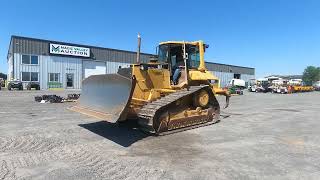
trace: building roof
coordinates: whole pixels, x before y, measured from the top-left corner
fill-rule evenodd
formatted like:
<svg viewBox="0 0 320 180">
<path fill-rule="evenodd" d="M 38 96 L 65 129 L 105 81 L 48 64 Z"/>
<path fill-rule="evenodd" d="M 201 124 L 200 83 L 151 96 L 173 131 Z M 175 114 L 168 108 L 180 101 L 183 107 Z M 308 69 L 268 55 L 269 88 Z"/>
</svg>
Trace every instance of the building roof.
<svg viewBox="0 0 320 180">
<path fill-rule="evenodd" d="M 88 59 L 108 61 L 124 63 L 128 63 L 130 64 L 135 62 L 136 58 L 136 52 L 126 50 L 122 50 L 102 47 L 96 46 L 86 45 L 82 44 L 70 43 L 59 41 L 50 40 L 34 38 L 13 35 L 11 38 L 8 52 L 8 56 L 11 50 L 11 53 L 30 54 L 46 55 L 50 55 L 49 50 L 49 43 L 64 44 L 64 45 L 77 46 L 83 47 L 90 48 L 92 55 Z M 206 62 L 206 65 L 209 71 L 224 72 L 233 73 L 255 75 L 255 69 L 251 67 L 247 67 L 234 65 L 222 64 L 220 63 Z M 140 57 L 142 62 L 147 62 L 151 56 L 155 56 L 155 54 L 144 53 L 140 53 Z M 81 57 L 82 59 L 86 59 L 85 57 Z"/>
<path fill-rule="evenodd" d="M 117 51 L 124 52 L 132 53 L 136 53 L 136 52 L 125 50 L 109 48 L 97 46 L 88 45 L 75 43 L 71 43 L 67 42 L 59 41 L 44 39 L 34 38 L 22 36 L 13 35 L 11 36 L 10 45 L 14 38 L 18 39 L 22 39 L 29 40 L 45 42 L 50 43 L 54 43 L 67 45 L 74 46 L 78 46 L 90 48 L 93 48 L 107 50 Z M 153 54 L 147 53 L 141 53 L 139 54 L 149 55 L 153 56 Z"/>
<path fill-rule="evenodd" d="M 253 70 L 256 68 L 244 66 L 233 65 L 221 63 L 210 62 L 206 61 L 206 63 L 211 64 L 219 65 L 223 65 L 233 67 L 245 68 L 249 69 L 253 69 Z"/>
<path fill-rule="evenodd" d="M 273 77 L 277 77 L 285 79 L 302 79 L 302 75 L 269 75 L 271 76 L 266 76 L 266 78 Z"/>
</svg>

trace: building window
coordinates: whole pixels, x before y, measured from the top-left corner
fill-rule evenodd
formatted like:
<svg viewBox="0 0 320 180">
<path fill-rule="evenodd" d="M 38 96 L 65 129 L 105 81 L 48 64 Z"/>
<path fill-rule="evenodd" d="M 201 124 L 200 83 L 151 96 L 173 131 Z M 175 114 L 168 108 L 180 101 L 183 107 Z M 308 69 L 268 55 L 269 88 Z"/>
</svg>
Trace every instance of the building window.
<svg viewBox="0 0 320 180">
<path fill-rule="evenodd" d="M 22 81 L 38 81 L 38 72 L 22 72 Z"/>
<path fill-rule="evenodd" d="M 31 56 L 31 64 L 38 64 L 38 56 Z"/>
<path fill-rule="evenodd" d="M 59 79 L 59 73 L 49 73 L 49 81 L 52 82 L 59 82 L 60 77 Z"/>
<path fill-rule="evenodd" d="M 32 55 L 22 55 L 22 64 L 27 64 L 38 65 L 39 63 L 38 56 Z"/>
<path fill-rule="evenodd" d="M 38 73 L 36 72 L 31 72 L 31 81 L 38 81 Z"/>
<path fill-rule="evenodd" d="M 22 64 L 30 64 L 30 56 L 26 55 L 22 55 Z"/>
<path fill-rule="evenodd" d="M 30 72 L 22 72 L 22 81 L 30 81 Z"/>
<path fill-rule="evenodd" d="M 241 74 L 234 74 L 234 79 L 241 79 Z"/>
</svg>

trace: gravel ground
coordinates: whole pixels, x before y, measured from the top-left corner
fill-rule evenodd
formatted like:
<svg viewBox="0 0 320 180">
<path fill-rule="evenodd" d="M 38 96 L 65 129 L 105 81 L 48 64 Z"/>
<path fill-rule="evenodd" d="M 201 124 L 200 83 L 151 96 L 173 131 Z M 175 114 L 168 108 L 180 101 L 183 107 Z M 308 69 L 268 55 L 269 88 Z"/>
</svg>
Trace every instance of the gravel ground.
<svg viewBox="0 0 320 180">
<path fill-rule="evenodd" d="M 223 111 L 224 116 L 219 123 L 212 125 L 166 136 L 158 137 L 149 136 L 137 130 L 122 127 L 66 110 L 75 103 L 51 104 L 42 104 L 34 102 L 33 97 L 38 94 L 52 94 L 65 95 L 71 91 L 22 91 L 0 91 L 0 179 L 117 179 L 320 179 L 320 92 L 287 95 L 246 93 L 245 95 L 232 97 L 230 108 Z M 223 101 L 222 96 L 218 99 Z"/>
</svg>

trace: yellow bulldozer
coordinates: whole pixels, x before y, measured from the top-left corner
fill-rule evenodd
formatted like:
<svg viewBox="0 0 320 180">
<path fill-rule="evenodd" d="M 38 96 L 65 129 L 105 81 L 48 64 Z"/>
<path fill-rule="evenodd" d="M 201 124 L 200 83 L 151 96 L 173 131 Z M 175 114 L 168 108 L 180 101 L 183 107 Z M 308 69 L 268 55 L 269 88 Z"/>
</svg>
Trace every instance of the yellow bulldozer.
<svg viewBox="0 0 320 180">
<path fill-rule="evenodd" d="M 136 121 L 142 129 L 152 133 L 158 134 L 174 132 L 215 123 L 219 121 L 220 113 L 220 106 L 215 96 L 217 94 L 226 96 L 226 107 L 228 106 L 230 95 L 225 91 L 219 88 L 219 79 L 207 70 L 205 66 L 204 55 L 205 51 L 208 46 L 202 41 L 187 42 L 183 41 L 169 41 L 165 42 L 161 42 L 157 48 L 157 56 L 150 58 L 150 61 L 146 63 L 140 62 L 140 47 L 137 54 L 137 63 L 133 64 L 128 68 L 120 68 L 116 74 L 93 75 L 83 80 L 82 85 L 82 90 L 78 105 L 72 108 L 72 110 L 113 122 L 117 122 Z"/>
</svg>

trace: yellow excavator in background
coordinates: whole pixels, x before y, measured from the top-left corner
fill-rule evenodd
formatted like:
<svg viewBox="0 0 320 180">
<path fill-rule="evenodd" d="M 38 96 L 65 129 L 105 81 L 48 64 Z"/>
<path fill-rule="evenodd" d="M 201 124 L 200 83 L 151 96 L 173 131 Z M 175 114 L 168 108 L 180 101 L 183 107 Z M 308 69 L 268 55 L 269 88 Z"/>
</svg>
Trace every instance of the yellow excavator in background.
<svg viewBox="0 0 320 180">
<path fill-rule="evenodd" d="M 132 65 L 128 68 L 120 68 L 116 74 L 93 75 L 83 80 L 82 85 L 82 90 L 78 105 L 72 108 L 72 110 L 112 122 L 122 122 L 135 120 L 143 130 L 157 134 L 159 134 L 188 129 L 215 123 L 219 120 L 220 114 L 220 106 L 215 96 L 217 94 L 226 96 L 226 107 L 228 106 L 230 96 L 227 91 L 220 89 L 219 84 L 219 79 L 207 70 L 205 66 L 204 56 L 205 50 L 209 46 L 200 41 L 189 42 L 181 41 L 175 41 L 161 42 L 157 49 L 158 53 L 158 57 L 152 57 L 148 63 L 144 63 L 140 62 L 140 37 L 138 44 L 137 63 Z"/>
</svg>

